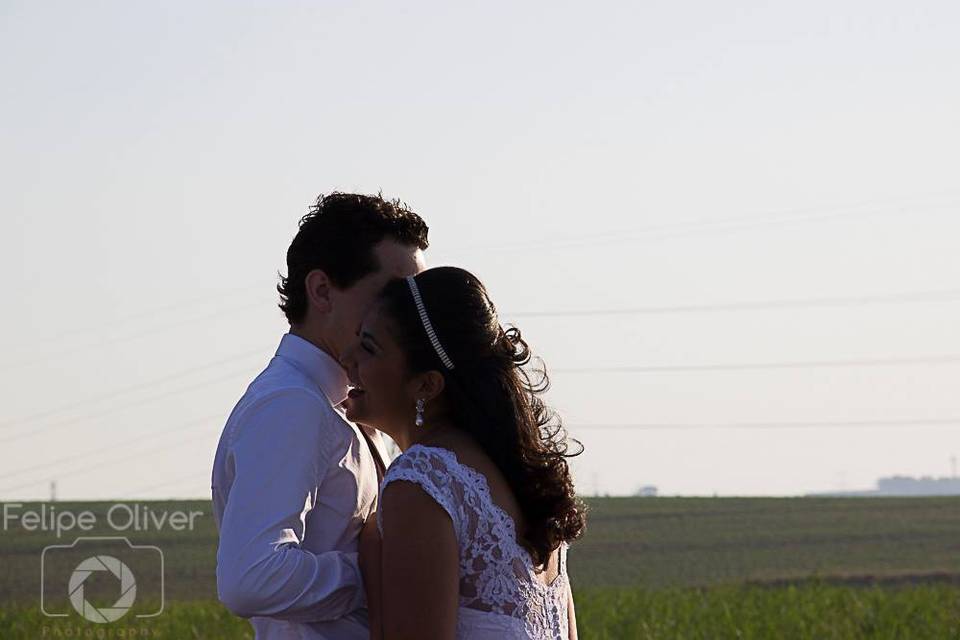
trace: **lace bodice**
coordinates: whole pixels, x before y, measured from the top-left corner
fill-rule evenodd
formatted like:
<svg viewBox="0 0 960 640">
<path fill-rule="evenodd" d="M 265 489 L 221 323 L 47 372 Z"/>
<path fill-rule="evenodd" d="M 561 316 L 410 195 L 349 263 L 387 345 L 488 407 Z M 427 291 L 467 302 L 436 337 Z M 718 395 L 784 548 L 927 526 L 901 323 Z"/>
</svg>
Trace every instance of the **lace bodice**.
<svg viewBox="0 0 960 640">
<path fill-rule="evenodd" d="M 516 638 L 568 640 L 566 552 L 567 544 L 561 543 L 558 574 L 552 583 L 546 585 L 537 580 L 531 555 L 517 542 L 514 520 L 493 501 L 485 476 L 460 462 L 451 450 L 414 444 L 392 463 L 383 480 L 381 491 L 392 481 L 403 480 L 415 483 L 436 501 L 450 516 L 459 545 L 460 583 L 459 591 L 460 615 L 458 638 L 475 637 L 465 625 L 465 620 L 482 620 L 485 630 L 500 632 L 501 640 Z M 378 523 L 381 533 L 391 525 L 380 517 Z"/>
</svg>

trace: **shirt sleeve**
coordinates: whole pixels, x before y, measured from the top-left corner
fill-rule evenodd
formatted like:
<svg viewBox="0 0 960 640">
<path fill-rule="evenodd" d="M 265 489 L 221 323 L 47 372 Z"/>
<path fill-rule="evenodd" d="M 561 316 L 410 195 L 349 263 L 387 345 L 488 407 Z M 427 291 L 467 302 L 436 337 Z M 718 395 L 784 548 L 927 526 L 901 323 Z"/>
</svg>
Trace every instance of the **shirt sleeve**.
<svg viewBox="0 0 960 640">
<path fill-rule="evenodd" d="M 356 552 L 329 551 L 317 553 L 302 548 L 307 515 L 315 504 L 318 487 L 331 460 L 329 425 L 323 423 L 330 404 L 304 389 L 291 388 L 277 391 L 262 399 L 243 416 L 236 432 L 237 438 L 231 447 L 234 476 L 222 519 L 217 557 L 218 598 L 235 614 L 243 617 L 266 616 L 300 622 L 316 622 L 337 619 L 365 605 L 365 595 Z"/>
</svg>

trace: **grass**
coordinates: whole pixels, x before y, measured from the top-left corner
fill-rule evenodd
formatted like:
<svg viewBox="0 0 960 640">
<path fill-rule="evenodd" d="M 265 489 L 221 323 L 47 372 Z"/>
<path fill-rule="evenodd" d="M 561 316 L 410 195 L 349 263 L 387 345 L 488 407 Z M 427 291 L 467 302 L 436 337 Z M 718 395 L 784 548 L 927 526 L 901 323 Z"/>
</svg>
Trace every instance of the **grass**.
<svg viewBox="0 0 960 640">
<path fill-rule="evenodd" d="M 584 588 L 577 593 L 578 626 L 582 640 L 960 640 L 960 587 L 948 585 L 926 585 L 910 587 L 852 587 L 815 582 L 773 588 L 733 585 L 702 588 L 680 587 L 661 589 L 627 588 Z M 122 620 L 106 627 L 73 619 L 63 622 L 44 617 L 33 606 L 0 611 L 0 637 L 9 640 L 32 640 L 36 638 L 88 638 L 144 637 L 183 640 L 253 639 L 252 630 L 245 621 L 232 616 L 216 601 L 172 603 L 161 617 L 145 621 Z"/>
<path fill-rule="evenodd" d="M 570 549 L 570 570 L 577 586 L 642 586 L 651 588 L 721 584 L 733 581 L 764 581 L 792 578 L 873 575 L 920 575 L 943 572 L 960 575 L 960 497 L 927 498 L 610 498 L 591 501 L 587 535 Z"/>
<path fill-rule="evenodd" d="M 678 640 L 740 639 L 745 640 L 937 640 L 960 639 L 960 587 L 944 585 L 929 585 L 905 588 L 837 586 L 813 581 L 808 584 L 772 588 L 736 585 L 701 588 L 670 588 L 658 590 L 605 588 L 589 589 L 578 594 L 577 600 L 580 634 L 584 640 Z"/>
<path fill-rule="evenodd" d="M 592 500 L 587 535 L 571 547 L 570 560 L 581 638 L 589 639 L 865 639 L 960 639 L 960 498 L 823 499 L 609 498 Z M 215 599 L 216 534 L 206 502 L 146 503 L 151 510 L 203 510 L 194 532 L 154 531 L 126 533 L 137 544 L 156 544 L 164 551 L 167 605 L 161 617 L 138 620 L 129 615 L 107 626 L 88 623 L 74 615 L 60 619 L 44 617 L 39 610 L 39 558 L 42 547 L 58 541 L 51 532 L 0 531 L 0 639 L 141 637 L 186 639 L 253 638 L 248 623 L 231 615 Z M 92 510 L 101 524 L 110 503 L 57 504 L 58 510 Z M 83 535 L 118 535 L 102 525 Z M 70 543 L 77 531 L 58 540 Z"/>
<path fill-rule="evenodd" d="M 163 614 L 155 618 L 136 620 L 127 616 L 116 622 L 108 625 L 92 623 L 75 616 L 68 619 L 53 619 L 42 615 L 37 607 L 17 606 L 0 610 L 0 638 L 7 640 L 35 640 L 39 638 L 147 638 L 178 640 L 254 640 L 252 628 L 246 620 L 234 616 L 217 601 L 170 602 Z"/>
</svg>

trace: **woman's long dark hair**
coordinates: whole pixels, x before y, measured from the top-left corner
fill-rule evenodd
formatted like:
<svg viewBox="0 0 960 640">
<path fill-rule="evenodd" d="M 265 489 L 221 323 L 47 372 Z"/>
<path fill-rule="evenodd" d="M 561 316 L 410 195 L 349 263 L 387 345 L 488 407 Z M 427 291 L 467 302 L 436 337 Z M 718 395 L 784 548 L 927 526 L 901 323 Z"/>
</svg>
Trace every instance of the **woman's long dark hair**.
<svg viewBox="0 0 960 640">
<path fill-rule="evenodd" d="M 381 308 L 392 321 L 397 340 L 405 352 L 411 372 L 437 370 L 445 376 L 445 387 L 441 396 L 454 424 L 471 434 L 504 475 L 524 514 L 526 529 L 520 533 L 536 564 L 543 564 L 559 543 L 577 538 L 585 527 L 585 507 L 576 495 L 566 458 L 580 454 L 584 448 L 577 442 L 578 450 L 570 454 L 567 436 L 558 415 L 543 403 L 541 396 L 549 387 L 549 379 L 544 366 L 527 371 L 533 354 L 517 328 L 502 329 L 493 304 L 481 282 L 468 271 L 454 267 L 436 267 L 416 275 L 415 280 L 432 325 L 443 348 L 454 364 L 453 371 L 446 368 L 430 343 L 407 282 L 403 278 L 390 282 L 381 293 Z"/>
</svg>

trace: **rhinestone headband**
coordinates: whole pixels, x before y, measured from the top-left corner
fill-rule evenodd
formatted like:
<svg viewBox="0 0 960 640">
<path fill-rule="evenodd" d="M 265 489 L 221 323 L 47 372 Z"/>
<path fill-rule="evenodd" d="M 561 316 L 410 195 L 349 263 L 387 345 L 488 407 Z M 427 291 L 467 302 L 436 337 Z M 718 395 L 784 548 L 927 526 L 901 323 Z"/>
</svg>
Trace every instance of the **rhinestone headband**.
<svg viewBox="0 0 960 640">
<path fill-rule="evenodd" d="M 421 320 L 428 337 L 438 356 L 446 368 L 451 370 L 454 369 L 454 364 L 444 350 L 429 319 L 417 285 L 413 276 L 407 276 L 406 280 L 408 284 L 419 314 Z"/>
</svg>

